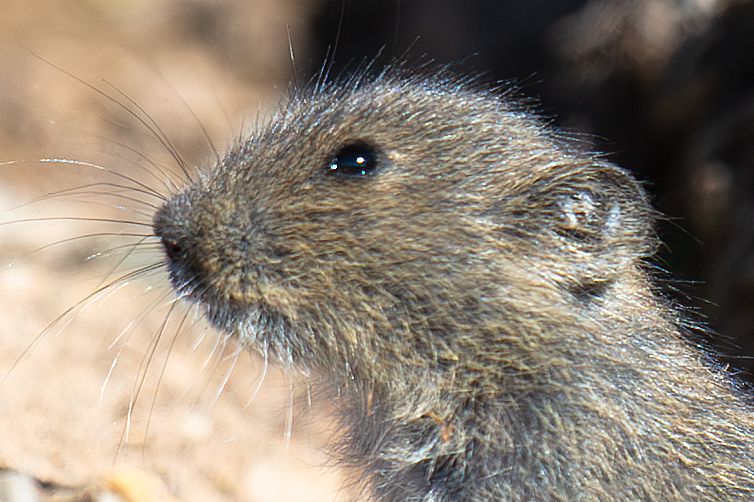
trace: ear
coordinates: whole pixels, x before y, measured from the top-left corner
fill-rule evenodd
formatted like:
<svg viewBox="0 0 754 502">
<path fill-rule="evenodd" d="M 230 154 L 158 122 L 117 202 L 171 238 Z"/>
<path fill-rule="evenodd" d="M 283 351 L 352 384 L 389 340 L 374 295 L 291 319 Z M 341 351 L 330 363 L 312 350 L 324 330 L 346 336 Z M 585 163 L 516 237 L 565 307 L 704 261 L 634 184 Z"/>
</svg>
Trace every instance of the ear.
<svg viewBox="0 0 754 502">
<path fill-rule="evenodd" d="M 654 251 L 652 243 L 654 214 L 645 192 L 638 182 L 626 171 L 610 164 L 599 164 L 573 175 L 557 189 L 558 196 L 556 204 L 558 213 L 555 219 L 555 231 L 585 252 L 598 252 L 607 245 L 612 247 L 629 248 L 637 255 L 646 256 Z"/>
<path fill-rule="evenodd" d="M 626 172 L 615 166 L 598 166 L 600 170 L 587 177 L 582 172 L 573 183 L 561 188 L 556 205 L 557 209 L 554 228 L 562 255 L 571 265 L 568 269 L 570 291 L 591 297 L 603 289 L 628 269 L 637 267 L 643 259 L 651 255 L 656 247 L 653 229 L 654 213 L 641 186 Z"/>
</svg>

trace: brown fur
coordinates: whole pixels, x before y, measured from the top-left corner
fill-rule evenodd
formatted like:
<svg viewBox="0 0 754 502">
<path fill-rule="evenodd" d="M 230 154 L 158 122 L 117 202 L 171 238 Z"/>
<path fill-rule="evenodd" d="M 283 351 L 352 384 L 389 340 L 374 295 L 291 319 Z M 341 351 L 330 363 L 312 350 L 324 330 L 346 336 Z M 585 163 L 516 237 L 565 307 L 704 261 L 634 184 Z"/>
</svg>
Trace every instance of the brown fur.
<svg viewBox="0 0 754 502">
<path fill-rule="evenodd" d="M 268 125 L 234 148 L 212 172 L 176 194 L 155 216 L 155 231 L 166 246 L 171 279 L 179 293 L 205 306 L 211 322 L 284 365 L 315 370 L 337 383 L 346 441 L 337 451 L 342 461 L 363 466 L 366 487 L 381 501 L 585 500 L 748 500 L 754 487 L 754 416 L 746 395 L 683 336 L 679 314 L 654 293 L 644 260 L 654 252 L 653 214 L 643 190 L 628 173 L 562 137 L 520 105 L 442 76 L 418 77 L 393 69 L 375 78 L 361 77 L 294 96 Z M 376 150 L 377 169 L 364 176 L 344 176 L 328 168 L 342 147 L 359 140 Z"/>
</svg>

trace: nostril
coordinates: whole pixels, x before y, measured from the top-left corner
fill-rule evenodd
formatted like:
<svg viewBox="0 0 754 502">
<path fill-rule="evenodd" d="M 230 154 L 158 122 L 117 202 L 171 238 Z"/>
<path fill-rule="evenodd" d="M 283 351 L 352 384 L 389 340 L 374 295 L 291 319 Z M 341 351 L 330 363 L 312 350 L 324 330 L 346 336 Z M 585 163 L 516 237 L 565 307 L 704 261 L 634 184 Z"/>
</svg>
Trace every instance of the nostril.
<svg viewBox="0 0 754 502">
<path fill-rule="evenodd" d="M 180 261 L 184 256 L 184 251 L 183 247 L 178 239 L 164 235 L 161 238 L 162 243 L 170 260 L 175 261 Z"/>
</svg>

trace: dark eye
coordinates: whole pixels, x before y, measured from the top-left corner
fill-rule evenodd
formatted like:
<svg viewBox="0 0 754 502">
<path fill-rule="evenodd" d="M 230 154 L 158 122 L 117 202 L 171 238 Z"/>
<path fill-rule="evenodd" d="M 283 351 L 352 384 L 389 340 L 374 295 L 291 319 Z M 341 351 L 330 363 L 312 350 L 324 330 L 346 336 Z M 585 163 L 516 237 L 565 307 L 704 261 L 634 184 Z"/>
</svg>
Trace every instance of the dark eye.
<svg viewBox="0 0 754 502">
<path fill-rule="evenodd" d="M 330 160 L 328 168 L 331 173 L 347 176 L 366 176 L 371 174 L 377 167 L 379 163 L 379 154 L 375 148 L 364 142 L 360 141 L 349 143 L 337 150 Z"/>
</svg>

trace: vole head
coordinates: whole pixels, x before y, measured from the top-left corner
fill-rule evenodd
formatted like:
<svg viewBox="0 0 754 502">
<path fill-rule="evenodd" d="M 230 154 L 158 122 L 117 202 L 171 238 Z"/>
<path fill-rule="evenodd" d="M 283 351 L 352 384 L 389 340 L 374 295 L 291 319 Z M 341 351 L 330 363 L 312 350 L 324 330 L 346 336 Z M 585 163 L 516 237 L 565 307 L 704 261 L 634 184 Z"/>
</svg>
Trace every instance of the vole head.
<svg viewBox="0 0 754 502">
<path fill-rule="evenodd" d="M 596 157 L 580 152 L 530 113 L 487 90 L 475 90 L 441 76 L 415 77 L 392 71 L 375 78 L 328 86 L 309 94 L 294 96 L 269 124 L 235 147 L 209 175 L 174 195 L 156 215 L 153 227 L 165 246 L 171 279 L 177 291 L 206 306 L 212 323 L 297 365 L 343 369 L 368 375 L 389 360 L 419 366 L 453 363 L 470 354 L 469 346 L 484 346 L 490 340 L 473 340 L 476 335 L 498 340 L 522 331 L 517 319 L 548 311 L 553 302 L 583 308 L 601 300 L 615 282 L 638 273 L 640 259 L 652 252 L 651 220 L 643 192 L 627 173 Z"/>
</svg>

